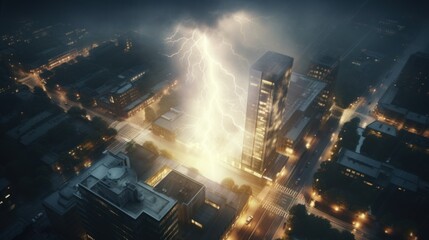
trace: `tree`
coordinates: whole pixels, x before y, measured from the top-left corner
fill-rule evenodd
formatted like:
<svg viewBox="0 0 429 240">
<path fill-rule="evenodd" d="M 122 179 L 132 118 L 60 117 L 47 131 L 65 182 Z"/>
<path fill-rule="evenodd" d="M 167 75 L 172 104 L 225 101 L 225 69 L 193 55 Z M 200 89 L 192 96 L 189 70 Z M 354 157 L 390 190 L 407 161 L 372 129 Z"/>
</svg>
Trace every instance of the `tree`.
<svg viewBox="0 0 429 240">
<path fill-rule="evenodd" d="M 171 108 L 178 105 L 180 98 L 179 93 L 176 91 L 172 91 L 171 93 L 163 96 L 160 100 L 159 104 L 160 110 L 159 108 L 159 113 L 162 114 L 166 112 Z"/>
<path fill-rule="evenodd" d="M 131 153 L 135 151 L 136 149 L 136 142 L 133 140 L 132 140 L 126 144 L 126 151 L 129 153 Z"/>
<path fill-rule="evenodd" d="M 86 114 L 86 110 L 76 106 L 72 106 L 67 112 L 70 116 L 77 118 L 81 118 L 85 117 L 87 113 Z"/>
<path fill-rule="evenodd" d="M 145 120 L 149 122 L 153 122 L 157 117 L 156 113 L 153 108 L 149 107 L 146 107 L 145 110 Z"/>
<path fill-rule="evenodd" d="M 148 150 L 154 154 L 157 155 L 159 155 L 159 150 L 157 146 L 152 142 L 151 141 L 147 141 L 143 143 L 142 147 Z"/>
<path fill-rule="evenodd" d="M 108 128 L 106 131 L 106 135 L 109 137 L 113 137 L 117 135 L 117 130 L 113 128 Z"/>
<path fill-rule="evenodd" d="M 232 190 L 234 188 L 235 184 L 234 180 L 231 178 L 226 178 L 222 180 L 221 185 L 228 189 Z"/>
<path fill-rule="evenodd" d="M 250 195 L 249 196 L 253 195 L 252 194 L 252 190 L 251 186 L 244 184 L 242 185 L 238 188 L 238 193 Z"/>
<path fill-rule="evenodd" d="M 340 140 L 338 142 L 339 148 L 343 147 L 351 150 L 355 150 L 358 144 L 360 137 L 357 131 L 358 127 L 359 127 L 360 119 L 356 117 L 349 121 L 344 124 L 339 134 L 339 138 Z"/>
<path fill-rule="evenodd" d="M 99 117 L 94 117 L 91 122 L 93 127 L 98 131 L 101 132 L 105 132 L 103 131 L 107 130 L 108 126 L 106 122 L 103 119 Z"/>
<path fill-rule="evenodd" d="M 289 227 L 285 229 L 285 234 L 290 237 L 292 236 L 296 237 L 300 239 L 315 240 L 321 239 L 340 240 L 354 240 L 354 236 L 348 232 L 340 232 L 332 227 L 329 221 L 323 218 L 316 216 L 312 214 L 307 214 L 306 206 L 299 204 L 292 207 L 289 212 L 291 216 L 288 222 Z"/>
<path fill-rule="evenodd" d="M 35 96 L 44 97 L 42 98 L 47 98 L 47 95 L 45 91 L 40 87 L 36 86 L 35 88 L 34 86 L 33 92 Z"/>
<path fill-rule="evenodd" d="M 385 137 L 378 137 L 373 135 L 369 135 L 367 136 L 366 136 L 361 148 L 361 152 L 370 157 L 379 160 L 387 160 L 392 154 L 396 143 L 393 138 Z"/>
<path fill-rule="evenodd" d="M 173 155 L 168 151 L 164 149 L 163 149 L 159 151 L 160 156 L 162 156 L 168 159 L 173 159 Z"/>
</svg>

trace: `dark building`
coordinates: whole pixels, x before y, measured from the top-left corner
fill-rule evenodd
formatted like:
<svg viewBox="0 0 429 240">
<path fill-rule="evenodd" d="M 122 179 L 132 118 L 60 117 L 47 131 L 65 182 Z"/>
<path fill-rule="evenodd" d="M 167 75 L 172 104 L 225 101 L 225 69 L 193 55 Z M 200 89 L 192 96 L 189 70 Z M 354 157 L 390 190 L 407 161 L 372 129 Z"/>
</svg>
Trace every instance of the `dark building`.
<svg viewBox="0 0 429 240">
<path fill-rule="evenodd" d="M 339 59 L 324 53 L 321 53 L 312 58 L 310 65 L 307 71 L 307 76 L 314 78 L 323 82 L 327 83 L 327 86 L 324 91 L 323 95 L 324 103 L 323 101 L 324 106 L 320 106 L 328 109 L 332 105 L 333 101 L 333 93 L 338 73 L 339 69 Z"/>
<path fill-rule="evenodd" d="M 390 138 L 396 138 L 397 136 L 397 130 L 394 126 L 383 123 L 378 121 L 371 122 L 373 123 L 368 124 L 364 131 L 363 135 L 365 136 L 369 135 L 373 135 L 379 138 L 383 137 Z"/>
<path fill-rule="evenodd" d="M 85 232 L 81 223 L 78 213 L 76 205 L 76 200 L 74 196 L 74 193 L 76 190 L 74 186 L 65 186 L 60 190 L 53 193 L 46 198 L 43 203 L 45 210 L 50 221 L 56 231 L 60 234 L 67 239 L 80 239 L 85 236 Z"/>
<path fill-rule="evenodd" d="M 282 118 L 285 107 L 286 95 L 294 59 L 288 56 L 273 52 L 267 52 L 250 68 L 250 79 L 249 84 L 243 147 L 242 158 L 240 167 L 246 171 L 258 176 L 262 176 L 267 167 L 277 157 L 276 148 L 277 136 L 278 132 L 282 127 Z"/>
<path fill-rule="evenodd" d="M 178 172 L 173 170 L 160 182 L 156 185 L 154 189 L 159 192 L 164 194 L 178 201 L 179 205 L 178 214 L 179 218 L 179 222 L 184 225 L 191 224 L 192 222 L 192 216 L 194 216 L 199 208 L 204 204 L 205 200 L 205 186 L 182 174 Z"/>
<path fill-rule="evenodd" d="M 304 139 L 314 125 L 320 125 L 320 119 L 324 109 L 320 107 L 325 103 L 324 95 L 327 84 L 323 82 L 301 74 L 292 73 L 288 89 L 288 95 L 286 101 L 285 113 L 283 117 L 284 124 L 277 142 L 277 152 L 290 156 L 304 143 Z"/>
<path fill-rule="evenodd" d="M 429 90 L 429 54 L 418 52 L 410 56 L 400 74 L 394 85 L 390 86 L 383 96 L 379 101 L 375 111 L 378 119 L 398 127 L 414 133 L 423 134 L 428 130 L 429 122 L 429 108 L 427 103 L 429 100 L 428 94 Z"/>
<path fill-rule="evenodd" d="M 121 112 L 128 105 L 139 98 L 139 92 L 133 83 L 127 81 L 120 84 L 116 87 L 112 89 L 109 95 L 109 101 L 112 105 L 114 110 L 117 112 Z"/>
<path fill-rule="evenodd" d="M 342 174 L 351 178 L 360 180 L 367 185 L 372 186 L 378 189 L 382 189 L 388 187 L 393 187 L 400 191 L 423 192 L 429 193 L 429 183 L 424 181 L 415 175 L 397 168 L 396 168 L 389 164 L 375 160 L 363 155 L 346 149 L 341 149 L 337 162 L 341 169 Z"/>
<path fill-rule="evenodd" d="M 312 58 L 309 68 L 306 75 L 324 82 L 328 84 L 328 87 L 332 89 L 334 87 L 337 77 L 339 69 L 339 62 L 338 58 L 322 53 L 321 53 Z"/>
<path fill-rule="evenodd" d="M 183 129 L 185 124 L 189 121 L 189 119 L 180 108 L 176 107 L 171 109 L 162 115 L 152 123 L 152 131 L 155 135 L 160 136 L 164 138 L 169 141 L 176 141 L 176 139 Z"/>
<path fill-rule="evenodd" d="M 69 182 L 62 190 L 53 193 L 43 201 L 49 218 L 57 230 L 70 239 L 88 238 L 93 239 L 177 239 L 179 231 L 177 207 L 176 200 L 157 192 L 147 184 L 137 181 L 136 174 L 128 166 L 128 159 L 108 154 L 87 171 Z"/>
</svg>

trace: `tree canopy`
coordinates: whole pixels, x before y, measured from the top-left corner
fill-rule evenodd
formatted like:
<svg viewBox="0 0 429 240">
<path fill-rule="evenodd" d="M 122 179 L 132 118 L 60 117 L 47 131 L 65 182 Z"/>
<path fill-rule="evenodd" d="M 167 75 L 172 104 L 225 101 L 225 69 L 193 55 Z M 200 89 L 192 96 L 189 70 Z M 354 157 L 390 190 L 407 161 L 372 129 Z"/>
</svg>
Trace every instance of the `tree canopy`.
<svg viewBox="0 0 429 240">
<path fill-rule="evenodd" d="M 292 236 L 296 237 L 300 239 L 315 240 L 323 239 L 338 240 L 355 240 L 354 235 L 349 232 L 345 231 L 340 232 L 332 227 L 329 221 L 323 218 L 316 216 L 312 214 L 308 214 L 305 206 L 300 204 L 292 207 L 289 212 L 290 213 L 290 217 L 288 221 L 288 226 L 285 231 L 287 236 Z"/>
</svg>

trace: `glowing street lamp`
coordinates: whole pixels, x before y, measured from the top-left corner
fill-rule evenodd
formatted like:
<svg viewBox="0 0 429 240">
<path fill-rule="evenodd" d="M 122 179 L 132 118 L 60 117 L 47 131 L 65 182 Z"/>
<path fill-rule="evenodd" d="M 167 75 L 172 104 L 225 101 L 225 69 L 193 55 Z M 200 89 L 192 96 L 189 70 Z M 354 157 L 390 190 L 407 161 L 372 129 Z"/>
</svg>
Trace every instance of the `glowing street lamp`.
<svg viewBox="0 0 429 240">
<path fill-rule="evenodd" d="M 334 204 L 333 208 L 335 212 L 339 212 L 340 210 L 339 206 L 335 205 Z"/>
</svg>

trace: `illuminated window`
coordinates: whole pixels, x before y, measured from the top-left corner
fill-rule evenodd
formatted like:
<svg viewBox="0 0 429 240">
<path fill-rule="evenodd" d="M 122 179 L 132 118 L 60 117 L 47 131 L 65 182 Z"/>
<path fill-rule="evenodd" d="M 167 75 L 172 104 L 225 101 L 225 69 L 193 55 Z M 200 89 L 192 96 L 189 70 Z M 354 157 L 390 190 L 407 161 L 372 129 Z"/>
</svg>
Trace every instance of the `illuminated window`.
<svg viewBox="0 0 429 240">
<path fill-rule="evenodd" d="M 203 227 L 203 225 L 202 224 L 198 222 L 193 219 L 191 219 L 191 223 L 198 227 L 202 229 Z"/>
</svg>

